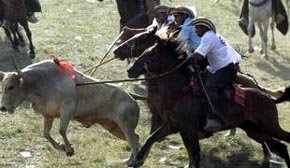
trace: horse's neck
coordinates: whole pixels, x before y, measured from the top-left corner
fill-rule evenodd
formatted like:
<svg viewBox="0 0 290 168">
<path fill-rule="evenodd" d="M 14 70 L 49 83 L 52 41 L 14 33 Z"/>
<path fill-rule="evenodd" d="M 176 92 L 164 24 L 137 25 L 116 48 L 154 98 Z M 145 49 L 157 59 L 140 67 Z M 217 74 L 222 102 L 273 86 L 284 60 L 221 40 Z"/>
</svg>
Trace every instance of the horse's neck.
<svg viewBox="0 0 290 168">
<path fill-rule="evenodd" d="M 185 87 L 189 84 L 189 80 L 187 76 L 182 71 L 178 70 L 177 71 L 167 75 L 159 77 L 160 78 L 155 79 L 151 79 L 147 81 L 147 86 L 149 93 L 151 90 L 153 94 L 158 94 L 162 97 L 175 97 L 183 90 L 181 89 Z M 148 75 L 147 73 L 146 77 L 152 77 L 152 75 Z"/>
</svg>

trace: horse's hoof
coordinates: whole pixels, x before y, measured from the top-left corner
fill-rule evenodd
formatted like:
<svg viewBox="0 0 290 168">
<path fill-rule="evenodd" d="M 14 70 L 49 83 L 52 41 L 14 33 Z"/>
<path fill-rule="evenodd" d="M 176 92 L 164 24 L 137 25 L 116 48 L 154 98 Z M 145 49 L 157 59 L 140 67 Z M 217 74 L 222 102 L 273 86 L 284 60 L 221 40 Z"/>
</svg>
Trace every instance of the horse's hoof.
<svg viewBox="0 0 290 168">
<path fill-rule="evenodd" d="M 253 53 L 254 51 L 253 47 L 250 47 L 248 50 L 249 53 Z"/>
<path fill-rule="evenodd" d="M 35 57 L 35 53 L 30 53 L 29 56 L 29 58 L 34 59 Z"/>
<path fill-rule="evenodd" d="M 72 149 L 68 151 L 66 151 L 66 155 L 69 156 L 69 157 L 74 155 L 74 148 L 70 148 Z"/>
<path fill-rule="evenodd" d="M 263 49 L 259 49 L 261 50 L 259 51 L 262 56 L 264 54 L 264 50 Z"/>
<path fill-rule="evenodd" d="M 263 54 L 262 57 L 264 59 L 268 60 L 268 55 L 267 54 Z"/>
<path fill-rule="evenodd" d="M 25 42 L 20 42 L 19 45 L 21 47 L 25 47 Z"/>
<path fill-rule="evenodd" d="M 134 160 L 128 161 L 128 167 L 133 168 L 137 168 L 143 165 L 143 162 L 140 161 L 136 159 L 132 159 Z"/>
<path fill-rule="evenodd" d="M 276 50 L 276 46 L 274 45 L 272 45 L 271 48 L 271 50 Z"/>
</svg>

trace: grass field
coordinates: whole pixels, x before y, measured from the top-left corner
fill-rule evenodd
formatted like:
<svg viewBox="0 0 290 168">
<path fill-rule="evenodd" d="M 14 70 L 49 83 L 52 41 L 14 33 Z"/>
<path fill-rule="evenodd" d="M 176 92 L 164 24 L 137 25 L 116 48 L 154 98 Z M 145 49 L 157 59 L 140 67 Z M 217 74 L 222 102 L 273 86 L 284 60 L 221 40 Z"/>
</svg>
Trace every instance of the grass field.
<svg viewBox="0 0 290 168">
<path fill-rule="evenodd" d="M 65 153 L 54 149 L 42 135 L 42 116 L 34 114 L 28 104 L 24 104 L 12 115 L 0 114 L 0 167 L 18 168 L 61 168 L 65 167 L 86 168 L 115 168 L 126 167 L 121 161 L 129 157 L 130 151 L 127 143 L 114 137 L 98 125 L 86 129 L 76 122 L 71 122 L 68 131 L 68 136 L 75 150 L 75 155 L 71 157 L 66 157 Z M 118 35 L 119 25 L 119 18 L 115 2 L 107 0 L 101 3 L 95 0 L 42 0 L 43 13 L 38 14 L 40 21 L 35 24 L 30 24 L 36 49 L 36 62 L 58 56 L 74 65 L 78 70 L 82 71 L 96 63 L 102 58 L 111 42 Z M 239 28 L 236 21 L 238 17 L 241 2 L 225 0 L 217 4 L 210 0 L 163 0 L 162 3 L 172 6 L 180 4 L 190 6 L 195 5 L 200 15 L 210 18 L 215 24 L 217 29 L 231 44 L 238 45 L 245 51 L 246 56 L 241 65 L 243 71 L 253 74 L 261 85 L 276 89 L 290 84 L 290 35 L 283 36 L 277 31 L 275 32 L 277 45 L 277 51 L 269 51 L 269 59 L 264 61 L 258 51 L 252 54 L 247 53 L 247 38 Z M 228 138 L 224 137 L 224 133 L 219 133 L 208 139 L 201 141 L 201 151 L 202 157 L 201 168 L 252 168 L 261 167 L 263 156 L 261 148 L 257 143 L 247 137 L 243 131 L 238 130 L 235 137 Z M 144 165 L 145 168 L 175 168 L 182 167 L 187 164 L 187 154 L 181 140 L 178 135 L 171 135 L 162 142 L 154 145 L 149 156 Z M 126 71 L 127 63 L 116 60 L 99 68 L 94 76 L 101 80 L 110 80 L 123 79 L 127 77 Z M 9 41 L 5 37 L 3 30 L 0 35 L 0 70 L 5 71 L 13 70 L 11 58 L 13 54 Z M 141 115 L 137 131 L 143 144 L 149 132 L 150 126 L 150 115 L 144 103 L 140 102 Z M 280 122 L 283 128 L 290 131 L 290 103 L 278 105 Z M 31 63 L 26 54 L 27 49 L 22 48 L 20 53 L 16 56 L 18 64 L 23 67 Z M 52 134 L 58 141 L 62 140 L 58 132 L 58 120 L 56 120 Z M 255 47 L 260 48 L 258 35 L 254 40 Z M 122 86 L 128 90 L 132 83 L 123 83 Z M 27 152 L 32 155 L 24 158 L 21 152 Z"/>
</svg>

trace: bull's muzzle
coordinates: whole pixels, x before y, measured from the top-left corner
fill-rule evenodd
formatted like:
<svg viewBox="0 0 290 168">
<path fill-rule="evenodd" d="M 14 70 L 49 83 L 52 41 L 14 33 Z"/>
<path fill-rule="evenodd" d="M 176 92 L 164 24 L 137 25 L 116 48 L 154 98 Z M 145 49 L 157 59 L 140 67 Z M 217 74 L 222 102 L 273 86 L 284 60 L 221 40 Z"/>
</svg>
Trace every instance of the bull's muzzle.
<svg viewBox="0 0 290 168">
<path fill-rule="evenodd" d="M 9 111 L 7 112 L 11 114 L 14 113 L 14 108 L 10 107 L 12 108 L 8 108 L 4 106 L 1 106 L 0 109 L 0 111 L 5 112 Z"/>
</svg>

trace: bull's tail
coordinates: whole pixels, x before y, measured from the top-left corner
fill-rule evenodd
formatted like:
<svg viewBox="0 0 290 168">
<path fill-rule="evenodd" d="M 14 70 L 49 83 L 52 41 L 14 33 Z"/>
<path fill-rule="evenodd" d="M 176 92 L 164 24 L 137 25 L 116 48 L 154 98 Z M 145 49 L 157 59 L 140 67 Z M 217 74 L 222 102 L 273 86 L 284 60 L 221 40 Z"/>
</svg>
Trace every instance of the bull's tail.
<svg viewBox="0 0 290 168">
<path fill-rule="evenodd" d="M 286 101 L 290 101 L 290 86 L 287 86 L 285 89 L 285 90 L 282 95 L 275 100 L 275 102 L 276 104 L 281 103 Z"/>
</svg>

